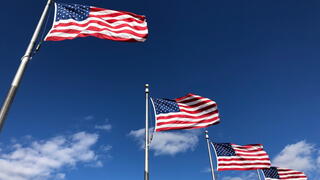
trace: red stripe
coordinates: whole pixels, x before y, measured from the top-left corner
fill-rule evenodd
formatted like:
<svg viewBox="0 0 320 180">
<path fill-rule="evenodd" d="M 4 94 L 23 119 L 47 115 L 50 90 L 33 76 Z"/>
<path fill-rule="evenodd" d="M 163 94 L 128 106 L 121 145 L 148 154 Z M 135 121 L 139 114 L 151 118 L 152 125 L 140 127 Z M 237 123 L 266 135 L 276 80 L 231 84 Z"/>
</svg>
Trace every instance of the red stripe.
<svg viewBox="0 0 320 180">
<path fill-rule="evenodd" d="M 60 41 L 70 39 L 68 40 L 74 39 L 78 37 L 86 37 L 91 36 L 103 39 L 105 39 L 117 41 L 135 42 L 137 42 L 137 39 L 129 38 L 114 37 L 105 35 L 105 34 L 96 33 L 92 34 L 85 34 L 81 33 L 83 34 L 79 34 L 75 37 L 62 37 L 54 36 L 50 36 L 45 39 L 47 41 Z"/>
<path fill-rule="evenodd" d="M 136 19 L 133 17 L 128 17 L 128 15 L 127 14 L 119 13 L 114 13 L 112 14 L 105 14 L 99 15 L 89 14 L 89 17 L 93 17 L 101 19 L 106 18 L 114 18 L 114 20 L 120 21 L 125 20 L 133 20 L 139 23 L 141 23 L 145 22 L 144 20 Z M 118 19 L 116 19 L 116 17 L 120 16 L 124 16 L 127 15 L 127 17 L 123 17 Z"/>
<path fill-rule="evenodd" d="M 74 22 L 63 23 L 61 22 L 58 24 L 54 26 L 54 28 L 59 27 L 65 27 L 74 25 L 75 26 L 81 27 L 85 27 L 92 23 L 95 23 L 99 25 L 111 28 L 116 29 L 124 27 L 128 27 L 136 30 L 146 30 L 148 29 L 147 26 L 143 27 L 139 26 L 134 26 L 127 24 L 121 24 L 116 26 L 112 26 L 108 24 L 98 20 L 91 20 L 84 24 L 81 24 Z"/>
<path fill-rule="evenodd" d="M 164 116 L 157 117 L 157 120 L 161 120 L 175 118 L 183 118 L 198 119 L 203 118 L 213 115 L 218 114 L 218 113 L 217 109 L 216 111 L 211 112 L 198 116 L 194 117 L 196 116 L 187 115 L 179 114 L 174 115 Z M 217 116 L 216 118 L 218 118 Z"/>
<path fill-rule="evenodd" d="M 142 21 L 132 18 L 114 19 L 110 19 L 106 20 L 107 19 L 102 19 L 103 17 L 98 16 L 100 15 L 93 15 L 89 14 L 89 18 L 92 17 L 98 18 L 104 21 L 109 23 L 120 22 L 135 22 L 140 23 L 140 24 L 144 22 L 145 21 Z"/>
<path fill-rule="evenodd" d="M 145 16 L 135 14 L 130 12 L 122 11 L 117 11 L 117 12 L 133 16 L 142 20 L 145 20 Z M 96 12 L 108 10 L 108 9 L 99 8 L 95 7 L 90 7 L 90 12 Z M 114 11 L 116 10 L 111 10 Z"/>
<path fill-rule="evenodd" d="M 236 155 L 241 156 L 253 157 L 256 156 L 264 156 L 269 155 L 267 153 L 261 154 L 245 154 L 237 153 L 236 151 Z"/>
<path fill-rule="evenodd" d="M 249 144 L 241 146 L 239 146 L 235 144 L 230 144 L 238 147 L 235 148 L 244 148 L 242 149 L 250 148 L 258 146 L 262 146 L 262 144 Z"/>
<path fill-rule="evenodd" d="M 218 122 L 213 122 L 215 123 L 211 124 L 204 126 L 192 126 L 178 127 L 174 127 L 158 128 L 157 127 L 156 132 L 169 130 L 173 130 L 186 129 L 192 129 L 203 128 L 208 127 L 212 125 L 214 125 L 220 123 L 220 121 L 216 121 Z"/>
<path fill-rule="evenodd" d="M 202 101 L 192 105 L 187 105 L 178 103 L 178 106 L 181 107 L 188 108 L 192 108 L 200 106 L 204 104 L 206 104 L 212 102 L 211 100 L 206 100 L 208 101 Z"/>
<path fill-rule="evenodd" d="M 228 164 L 224 163 L 218 163 L 218 166 L 260 166 L 262 165 L 269 166 L 272 164 L 268 163 L 232 163 Z"/>
<path fill-rule="evenodd" d="M 231 170 L 252 170 L 261 169 L 265 167 L 253 167 L 251 168 L 218 168 L 218 171 Z M 268 168 L 269 166 L 268 167 L 266 166 L 265 168 Z"/>
<path fill-rule="evenodd" d="M 196 96 L 194 94 L 190 93 L 185 96 L 178 98 L 174 99 L 177 101 L 180 101 L 186 98 L 193 96 Z"/>
<path fill-rule="evenodd" d="M 195 101 L 204 99 L 208 100 L 208 98 L 200 97 L 193 97 L 192 99 L 182 100 L 179 101 L 179 103 L 187 103 Z M 212 101 L 211 99 L 210 101 Z"/>
<path fill-rule="evenodd" d="M 81 33 L 86 30 L 95 31 L 98 33 L 102 31 L 106 30 L 110 32 L 119 33 L 124 33 L 131 34 L 138 37 L 144 38 L 147 35 L 145 34 L 139 34 L 135 32 L 128 30 L 126 30 L 114 31 L 107 28 L 99 28 L 91 26 L 89 26 L 89 27 L 85 29 L 80 31 L 81 30 L 67 29 L 53 29 L 53 30 L 49 32 L 51 33 L 60 32 L 72 34 L 77 34 Z"/>
<path fill-rule="evenodd" d="M 254 150 L 239 150 L 234 148 L 235 150 L 236 151 L 242 153 L 240 152 L 244 152 L 251 153 L 265 151 L 261 148 Z"/>
<path fill-rule="evenodd" d="M 280 179 L 293 179 L 293 180 L 297 178 L 307 178 L 307 176 L 293 176 L 289 177 L 280 177 Z"/>
<path fill-rule="evenodd" d="M 281 175 L 305 175 L 303 173 L 299 172 L 283 173 L 281 173 L 277 172 Z"/>
<path fill-rule="evenodd" d="M 181 112 L 184 112 L 192 114 L 197 114 L 212 108 L 216 108 L 217 105 L 215 104 L 211 104 L 213 105 L 206 106 L 203 108 L 196 110 L 192 111 L 183 109 L 180 109 Z M 216 110 L 217 112 L 219 111 L 217 110 Z"/>
<path fill-rule="evenodd" d="M 158 126 L 169 124 L 194 124 L 207 123 L 215 121 L 219 119 L 219 117 L 215 117 L 217 118 L 207 119 L 209 120 L 195 121 L 197 122 L 191 121 L 175 121 L 161 122 L 157 123 L 157 127 Z"/>
</svg>

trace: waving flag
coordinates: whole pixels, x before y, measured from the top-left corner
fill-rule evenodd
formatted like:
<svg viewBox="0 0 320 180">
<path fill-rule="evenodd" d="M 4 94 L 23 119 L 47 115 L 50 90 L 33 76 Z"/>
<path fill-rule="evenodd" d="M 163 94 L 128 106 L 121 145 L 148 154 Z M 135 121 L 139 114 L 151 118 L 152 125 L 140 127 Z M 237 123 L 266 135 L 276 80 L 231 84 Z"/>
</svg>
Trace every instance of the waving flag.
<svg viewBox="0 0 320 180">
<path fill-rule="evenodd" d="M 228 143 L 213 143 L 214 142 L 211 143 L 215 150 L 217 158 L 218 163 L 217 164 L 217 169 L 218 171 L 227 170 L 253 170 L 258 169 L 269 168 L 271 164 L 268 154 L 264 151 L 263 146 L 260 144 L 256 144 L 244 145 L 244 146 Z"/>
<path fill-rule="evenodd" d="M 284 168 L 272 167 L 268 168 L 270 169 L 264 169 L 262 170 L 265 177 L 265 180 L 301 180 L 307 180 L 307 176 L 302 172 L 297 171 L 289 169 Z"/>
<path fill-rule="evenodd" d="M 144 16 L 134 14 L 129 12 L 119 11 L 112 10 L 83 5 L 73 4 L 69 4 L 55 3 L 55 16 L 53 25 L 51 29 L 45 39 L 47 41 L 59 41 L 69 39 L 73 39 L 77 37 L 83 37 L 92 36 L 97 37 L 102 39 L 106 39 L 118 41 L 145 41 L 148 35 L 148 30 L 146 20 Z"/>
<path fill-rule="evenodd" d="M 172 100 L 166 99 L 152 98 L 152 101 L 154 108 L 156 116 L 156 125 L 155 130 L 158 131 L 184 129 L 203 128 L 220 122 L 219 117 L 218 109 L 217 108 L 217 104 L 213 101 L 207 98 L 192 94 L 187 94 L 189 95 L 183 97 Z"/>
</svg>

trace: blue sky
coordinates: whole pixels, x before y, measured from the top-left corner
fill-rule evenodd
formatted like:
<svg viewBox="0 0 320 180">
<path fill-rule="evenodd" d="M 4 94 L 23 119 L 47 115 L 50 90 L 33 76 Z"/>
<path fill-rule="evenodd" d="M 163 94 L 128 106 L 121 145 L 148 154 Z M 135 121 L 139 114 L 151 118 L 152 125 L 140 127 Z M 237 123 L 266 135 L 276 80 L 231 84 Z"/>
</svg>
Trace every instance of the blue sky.
<svg viewBox="0 0 320 180">
<path fill-rule="evenodd" d="M 190 92 L 213 99 L 218 103 L 221 115 L 221 124 L 208 128 L 211 138 L 218 142 L 231 142 L 239 144 L 262 143 L 275 164 L 293 168 L 304 171 L 309 175 L 311 180 L 319 179 L 320 155 L 319 128 L 320 82 L 319 59 L 320 21 L 319 2 L 315 0 L 305 1 L 296 0 L 242 1 L 233 0 L 221 1 L 164 0 L 160 1 L 136 0 L 138 1 L 66 0 L 58 2 L 86 4 L 110 9 L 127 11 L 146 15 L 149 27 L 149 39 L 143 43 L 129 43 L 109 41 L 90 37 L 58 42 L 45 42 L 40 51 L 30 62 L 3 130 L 0 135 L 1 148 L 0 155 L 0 169 L 4 169 L 0 175 L 0 180 L 26 180 L 33 179 L 40 180 L 63 179 L 72 180 L 143 179 L 144 155 L 141 146 L 141 130 L 144 126 L 144 83 L 150 83 L 152 97 L 178 98 Z M 206 172 L 209 165 L 205 141 L 202 129 L 197 131 L 178 131 L 155 135 L 150 160 L 150 178 L 154 180 L 170 179 L 210 179 L 210 173 Z M 46 2 L 13 0 L 2 2 L 1 24 L 0 96 L 4 98 Z M 246 172 L 218 172 L 219 180 L 245 180 L 258 179 L 254 171 Z M 46 31 L 50 28 L 53 11 L 51 11 L 49 24 Z"/>
</svg>

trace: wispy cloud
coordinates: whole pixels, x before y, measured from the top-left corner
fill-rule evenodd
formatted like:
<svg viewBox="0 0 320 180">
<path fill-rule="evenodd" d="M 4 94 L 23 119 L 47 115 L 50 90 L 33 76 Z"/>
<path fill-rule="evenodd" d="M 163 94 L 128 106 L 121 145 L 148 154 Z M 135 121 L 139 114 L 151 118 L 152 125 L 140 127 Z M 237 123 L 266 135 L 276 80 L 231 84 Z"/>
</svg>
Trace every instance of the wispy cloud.
<svg viewBox="0 0 320 180">
<path fill-rule="evenodd" d="M 201 132 L 198 130 L 187 130 L 189 131 L 177 132 L 156 132 L 154 135 L 152 142 L 150 146 L 151 150 L 153 150 L 156 156 L 161 155 L 174 155 L 178 153 L 185 152 L 189 150 L 193 150 L 196 146 L 197 145 L 199 140 L 198 136 Z M 133 137 L 139 144 L 141 148 L 144 148 L 144 129 L 140 129 L 138 130 L 132 130 L 129 134 L 129 136 Z"/>
<path fill-rule="evenodd" d="M 94 116 L 93 115 L 89 115 L 85 117 L 84 116 L 84 120 L 93 120 L 94 118 Z"/>
<path fill-rule="evenodd" d="M 96 154 L 92 149 L 93 145 L 95 145 L 98 139 L 98 135 L 93 133 L 80 132 L 67 136 L 58 136 L 47 140 L 37 141 L 32 141 L 29 143 L 23 145 L 18 143 L 9 147 L 10 151 L 3 150 L 0 154 L 0 179 L 11 180 L 46 180 L 50 178 L 60 179 L 64 179 L 66 175 L 58 171 L 66 167 L 74 167 L 80 163 L 94 163 L 98 162 Z"/>
<path fill-rule="evenodd" d="M 318 149 L 316 144 L 309 143 L 305 141 L 299 141 L 299 142 L 285 146 L 283 150 L 277 155 L 275 157 L 272 161 L 273 165 L 286 168 L 289 168 L 305 172 L 309 176 L 313 177 L 313 179 L 319 179 L 320 177 L 320 149 Z"/>
<path fill-rule="evenodd" d="M 94 128 L 99 130 L 110 131 L 112 129 L 112 125 L 110 124 L 105 124 L 103 125 L 95 125 L 95 127 Z"/>
</svg>

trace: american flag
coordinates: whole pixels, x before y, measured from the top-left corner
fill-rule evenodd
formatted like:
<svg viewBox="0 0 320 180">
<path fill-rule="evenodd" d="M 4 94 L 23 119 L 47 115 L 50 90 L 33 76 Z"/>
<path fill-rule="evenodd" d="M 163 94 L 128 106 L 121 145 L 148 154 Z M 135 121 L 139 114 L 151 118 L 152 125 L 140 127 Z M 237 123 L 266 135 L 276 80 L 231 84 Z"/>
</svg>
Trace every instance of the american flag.
<svg viewBox="0 0 320 180">
<path fill-rule="evenodd" d="M 283 180 L 281 179 L 290 180 L 307 180 L 307 176 L 302 172 L 297 171 L 290 169 L 274 167 L 270 167 L 269 169 L 264 169 L 262 170 L 265 177 L 265 180 Z"/>
<path fill-rule="evenodd" d="M 69 39 L 73 39 L 77 37 L 83 37 L 92 36 L 97 37 L 102 39 L 106 39 L 118 41 L 145 41 L 148 35 L 148 30 L 146 20 L 144 16 L 134 14 L 129 12 L 119 11 L 112 10 L 83 5 L 73 4 L 69 4 L 55 3 L 55 16 L 53 25 L 51 29 L 44 40 L 49 41 L 59 41 Z"/>
<path fill-rule="evenodd" d="M 156 125 L 155 130 L 158 131 L 173 130 L 184 129 L 203 128 L 220 122 L 219 115 L 216 103 L 210 99 L 193 94 L 191 93 L 183 97 L 172 100 L 169 99 L 151 98 L 154 109 L 156 116 Z"/>
<path fill-rule="evenodd" d="M 269 168 L 271 164 L 268 154 L 264 151 L 262 144 L 239 145 L 228 143 L 215 143 L 213 142 L 211 143 L 215 150 L 217 158 L 218 163 L 217 164 L 217 169 L 218 171 L 229 170 L 253 170 L 258 169 Z"/>
</svg>

